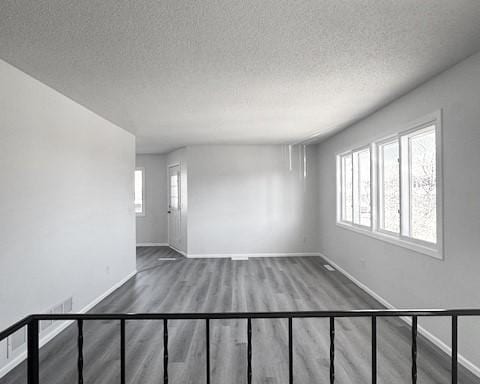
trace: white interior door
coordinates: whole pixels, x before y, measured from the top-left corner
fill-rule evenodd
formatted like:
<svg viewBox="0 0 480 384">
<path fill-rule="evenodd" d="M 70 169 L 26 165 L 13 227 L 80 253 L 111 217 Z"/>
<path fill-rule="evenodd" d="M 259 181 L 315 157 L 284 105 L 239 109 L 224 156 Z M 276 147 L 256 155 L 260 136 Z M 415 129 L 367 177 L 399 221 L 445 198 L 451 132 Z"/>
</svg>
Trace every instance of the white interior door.
<svg viewBox="0 0 480 384">
<path fill-rule="evenodd" d="M 168 167 L 168 181 L 169 185 L 168 190 L 168 217 L 169 239 L 169 245 L 177 249 L 181 249 L 181 189 L 180 166 L 178 165 Z"/>
</svg>

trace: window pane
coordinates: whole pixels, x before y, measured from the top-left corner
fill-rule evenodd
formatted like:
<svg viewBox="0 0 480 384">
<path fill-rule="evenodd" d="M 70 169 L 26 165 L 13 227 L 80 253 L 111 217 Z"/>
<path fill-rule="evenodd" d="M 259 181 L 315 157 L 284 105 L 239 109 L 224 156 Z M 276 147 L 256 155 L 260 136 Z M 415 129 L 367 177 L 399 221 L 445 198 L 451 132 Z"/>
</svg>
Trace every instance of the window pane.
<svg viewBox="0 0 480 384">
<path fill-rule="evenodd" d="M 370 190 L 371 186 L 370 181 L 370 150 L 366 149 L 358 152 L 353 152 L 353 223 L 362 225 L 369 226 L 371 222 L 370 197 Z"/>
<path fill-rule="evenodd" d="M 134 177 L 135 190 L 134 191 L 134 196 L 135 212 L 138 213 L 142 213 L 143 211 L 143 171 L 141 170 L 135 170 Z"/>
<path fill-rule="evenodd" d="M 350 154 L 342 157 L 342 167 L 341 171 L 342 181 L 342 221 L 352 222 L 352 203 L 353 205 L 352 196 L 352 155 Z"/>
<path fill-rule="evenodd" d="M 174 209 L 178 209 L 178 174 L 177 174 L 170 176 L 170 208 Z"/>
<path fill-rule="evenodd" d="M 380 227 L 385 230 L 396 233 L 399 233 L 400 229 L 400 216 L 399 212 L 400 206 L 400 191 L 399 162 L 399 144 L 397 139 L 397 141 L 380 146 L 380 179 L 380 205 Z"/>
<path fill-rule="evenodd" d="M 352 153 L 353 169 L 353 194 L 352 198 L 353 206 L 353 222 L 357 224 L 359 223 L 360 210 L 359 207 L 359 169 L 358 152 Z"/>
<path fill-rule="evenodd" d="M 434 243 L 436 242 L 436 161 L 435 132 L 434 127 L 427 131 L 410 137 L 409 143 L 410 155 L 410 228 L 412 238 Z"/>
<path fill-rule="evenodd" d="M 368 149 L 358 153 L 358 191 L 359 219 L 358 223 L 362 225 L 369 226 L 371 225 L 371 188 L 370 165 L 370 150 Z"/>
</svg>

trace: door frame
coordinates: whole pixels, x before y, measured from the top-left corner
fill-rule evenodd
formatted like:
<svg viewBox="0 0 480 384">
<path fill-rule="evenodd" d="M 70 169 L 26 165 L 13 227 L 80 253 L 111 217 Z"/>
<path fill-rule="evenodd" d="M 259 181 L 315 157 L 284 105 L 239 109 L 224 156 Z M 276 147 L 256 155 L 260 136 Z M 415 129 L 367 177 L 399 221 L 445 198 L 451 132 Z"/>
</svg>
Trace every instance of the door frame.
<svg viewBox="0 0 480 384">
<path fill-rule="evenodd" d="M 170 203 L 170 169 L 175 167 L 179 167 L 180 171 L 179 170 L 178 187 L 178 204 L 179 218 L 180 238 L 182 238 L 181 228 L 182 220 L 182 199 L 181 195 L 182 191 L 181 174 L 181 165 L 180 161 L 175 163 L 169 164 L 167 166 L 167 219 L 168 241 L 168 246 L 176 250 L 181 251 L 171 244 L 170 237 L 170 210 L 171 212 Z"/>
</svg>

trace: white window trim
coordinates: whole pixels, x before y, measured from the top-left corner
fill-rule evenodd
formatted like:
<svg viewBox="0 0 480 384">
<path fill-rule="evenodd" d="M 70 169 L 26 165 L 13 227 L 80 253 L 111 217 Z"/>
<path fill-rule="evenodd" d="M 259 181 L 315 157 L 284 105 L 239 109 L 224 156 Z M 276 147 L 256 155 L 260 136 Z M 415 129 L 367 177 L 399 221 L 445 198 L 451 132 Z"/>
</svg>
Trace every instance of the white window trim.
<svg viewBox="0 0 480 384">
<path fill-rule="evenodd" d="M 339 191 L 338 198 L 339 196 L 339 204 L 337 207 L 337 222 L 350 226 L 356 227 L 362 229 L 366 229 L 371 230 L 373 227 L 373 217 L 374 217 L 372 209 L 373 204 L 372 203 L 373 199 L 372 198 L 372 186 L 370 192 L 370 212 L 371 216 L 370 221 L 370 227 L 359 223 L 354 223 L 355 214 L 352 206 L 352 223 L 348 222 L 342 220 L 343 215 L 342 192 L 342 183 L 341 176 L 342 174 L 340 170 L 342 166 L 341 161 L 342 157 L 349 155 L 351 156 L 352 166 L 352 204 L 353 206 L 354 197 L 354 167 L 354 158 L 353 154 L 367 150 L 369 150 L 370 156 L 370 174 L 371 186 L 372 184 L 372 155 L 373 153 L 371 144 L 361 146 L 349 151 L 343 152 L 337 155 L 337 172 L 340 174 L 337 174 L 337 191 Z"/>
<path fill-rule="evenodd" d="M 146 185 L 145 178 L 145 168 L 143 167 L 137 167 L 136 166 L 135 171 L 141 171 L 142 173 L 142 212 L 136 212 L 135 207 L 134 208 L 135 212 L 137 217 L 145 217 L 146 215 L 146 198 L 145 183 Z"/>
<path fill-rule="evenodd" d="M 356 147 L 356 149 L 341 152 L 336 155 L 337 189 L 336 225 L 341 228 L 347 229 L 361 234 L 424 254 L 440 260 L 444 260 L 444 236 L 443 217 L 444 213 L 443 186 L 443 157 L 442 116 L 441 109 L 407 124 L 395 134 L 374 140 L 370 144 Z M 431 125 L 435 125 L 436 140 L 436 173 L 437 193 L 437 243 L 433 244 L 387 231 L 379 228 L 380 216 L 379 207 L 380 201 L 378 179 L 379 168 L 378 157 L 378 151 L 379 145 L 391 141 L 397 137 L 401 143 L 399 138 Z M 371 163 L 371 227 L 362 226 L 357 224 L 342 221 L 342 204 L 341 157 L 346 154 L 357 151 L 370 146 Z M 398 154 L 401 158 L 401 147 Z"/>
</svg>

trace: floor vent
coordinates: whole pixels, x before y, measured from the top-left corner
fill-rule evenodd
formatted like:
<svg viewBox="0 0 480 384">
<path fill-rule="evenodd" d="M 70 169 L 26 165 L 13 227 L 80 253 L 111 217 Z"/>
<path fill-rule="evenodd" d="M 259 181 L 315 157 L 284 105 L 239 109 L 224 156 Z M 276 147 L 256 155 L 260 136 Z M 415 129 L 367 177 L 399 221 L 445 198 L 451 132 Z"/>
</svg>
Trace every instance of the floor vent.
<svg viewBox="0 0 480 384">
<path fill-rule="evenodd" d="M 177 260 L 176 258 L 158 258 L 158 261 L 172 261 Z"/>
<path fill-rule="evenodd" d="M 325 264 L 324 267 L 329 271 L 335 271 L 335 269 L 330 265 L 329 264 Z"/>
<path fill-rule="evenodd" d="M 248 260 L 248 256 L 240 255 L 236 256 L 232 256 L 231 259 L 231 260 L 236 261 L 244 260 Z"/>
</svg>

